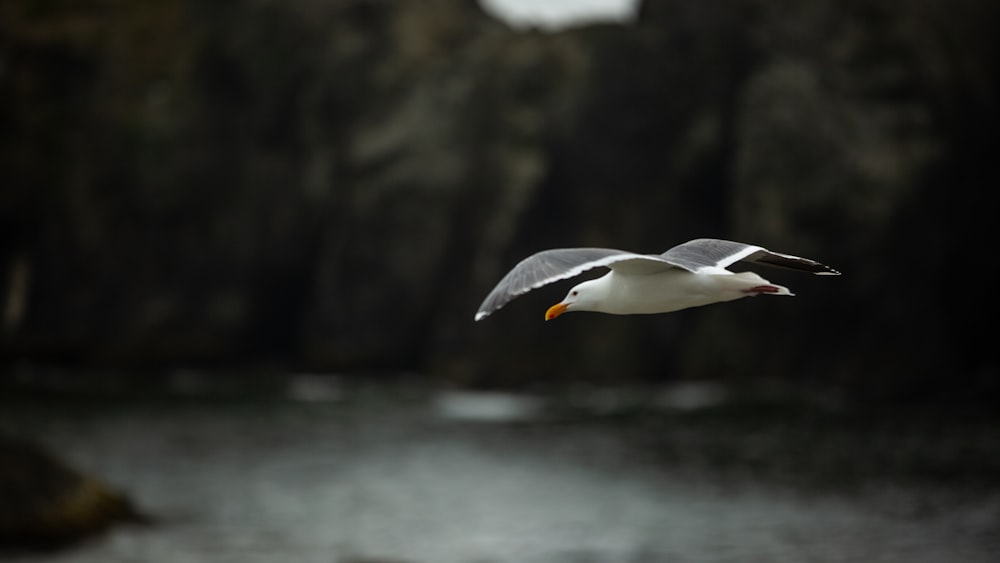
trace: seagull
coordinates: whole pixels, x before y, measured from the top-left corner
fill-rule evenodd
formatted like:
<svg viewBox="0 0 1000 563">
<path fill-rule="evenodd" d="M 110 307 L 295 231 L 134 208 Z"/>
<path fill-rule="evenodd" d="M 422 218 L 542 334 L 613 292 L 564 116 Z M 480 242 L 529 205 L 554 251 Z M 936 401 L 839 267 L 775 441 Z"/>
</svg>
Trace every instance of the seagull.
<svg viewBox="0 0 1000 563">
<path fill-rule="evenodd" d="M 661 254 L 642 254 L 606 248 L 568 248 L 544 250 L 524 259 L 503 277 L 481 304 L 475 316 L 475 321 L 480 321 L 501 308 L 515 298 L 532 290 L 560 280 L 571 278 L 594 268 L 605 267 L 610 270 L 604 276 L 583 282 L 572 288 L 563 300 L 546 310 L 545 320 L 551 320 L 567 312 L 587 311 L 621 315 L 663 313 L 759 295 L 793 296 L 788 288 L 770 282 L 753 272 L 734 273 L 726 268 L 738 262 L 748 262 L 820 275 L 841 275 L 835 269 L 810 259 L 770 251 L 760 246 L 719 239 L 699 238 L 676 246 Z"/>
</svg>

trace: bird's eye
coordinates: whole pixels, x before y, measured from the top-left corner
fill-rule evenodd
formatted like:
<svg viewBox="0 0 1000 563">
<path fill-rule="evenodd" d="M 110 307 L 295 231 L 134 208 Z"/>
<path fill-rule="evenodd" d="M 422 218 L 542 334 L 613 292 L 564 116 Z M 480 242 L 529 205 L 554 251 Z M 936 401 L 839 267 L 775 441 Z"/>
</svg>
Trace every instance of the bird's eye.
<svg viewBox="0 0 1000 563">
<path fill-rule="evenodd" d="M 577 296 L 578 295 L 578 291 L 575 290 L 571 292 L 572 297 L 573 296 Z"/>
</svg>

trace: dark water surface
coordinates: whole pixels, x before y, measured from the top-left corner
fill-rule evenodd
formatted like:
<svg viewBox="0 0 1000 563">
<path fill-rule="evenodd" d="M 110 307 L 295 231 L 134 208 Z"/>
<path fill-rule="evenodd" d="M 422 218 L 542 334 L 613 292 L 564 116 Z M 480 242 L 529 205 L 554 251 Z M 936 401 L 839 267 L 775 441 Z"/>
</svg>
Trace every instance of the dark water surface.
<svg viewBox="0 0 1000 563">
<path fill-rule="evenodd" d="M 169 393 L 25 395 L 0 402 L 0 427 L 45 444 L 77 466 L 127 492 L 158 523 L 149 527 L 122 527 L 77 548 L 53 554 L 15 557 L 14 561 L 91 562 L 233 562 L 588 563 L 809 561 L 814 562 L 1000 562 L 1000 432 L 992 421 L 977 415 L 919 411 L 859 416 L 822 403 L 735 403 L 730 390 L 709 386 L 648 390 L 576 390 L 530 395 L 434 391 L 409 384 L 345 384 L 335 379 L 301 376 L 248 395 L 209 392 L 197 376 L 177 377 Z"/>
</svg>

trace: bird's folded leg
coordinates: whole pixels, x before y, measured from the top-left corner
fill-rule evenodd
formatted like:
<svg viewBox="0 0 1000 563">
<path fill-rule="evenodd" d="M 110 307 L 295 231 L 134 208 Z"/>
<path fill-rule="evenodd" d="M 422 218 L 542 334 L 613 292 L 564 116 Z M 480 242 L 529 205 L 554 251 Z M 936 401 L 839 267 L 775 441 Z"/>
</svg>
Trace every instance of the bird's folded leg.
<svg viewBox="0 0 1000 563">
<path fill-rule="evenodd" d="M 772 285 L 759 285 L 747 289 L 741 290 L 745 293 L 751 294 L 772 293 L 779 293 L 783 290 L 780 287 Z"/>
</svg>

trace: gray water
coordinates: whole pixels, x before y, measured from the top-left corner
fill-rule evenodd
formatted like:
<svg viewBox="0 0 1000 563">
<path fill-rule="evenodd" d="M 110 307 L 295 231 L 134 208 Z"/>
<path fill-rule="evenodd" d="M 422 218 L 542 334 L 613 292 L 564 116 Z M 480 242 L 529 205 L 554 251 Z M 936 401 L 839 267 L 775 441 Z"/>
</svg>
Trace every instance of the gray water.
<svg viewBox="0 0 1000 563">
<path fill-rule="evenodd" d="M 806 463 L 799 457 L 820 455 L 782 417 L 749 432 L 744 420 L 711 415 L 724 398 L 715 390 L 660 394 L 636 413 L 634 400 L 587 391 L 566 397 L 460 393 L 390 385 L 348 386 L 302 377 L 297 384 L 267 397 L 191 396 L 28 400 L 3 405 L 2 426 L 47 445 L 80 469 L 96 474 L 128 494 L 157 521 L 153 526 L 124 526 L 76 548 L 48 555 L 20 556 L 13 561 L 90 562 L 213 562 L 606 563 L 762 561 L 1000 562 L 1000 488 L 988 480 L 971 487 L 945 479 L 933 482 L 872 467 L 873 477 L 864 476 L 865 460 L 852 464 L 847 482 L 825 484 L 840 471 L 825 466 L 853 459 L 851 432 L 829 442 L 846 451 Z M 936 459 L 932 451 L 921 454 L 921 437 L 901 436 L 918 460 Z M 884 466 L 878 443 L 866 442 L 857 454 Z M 989 432 L 958 449 L 994 448 Z M 940 438 L 926 447 L 940 449 Z"/>
</svg>

